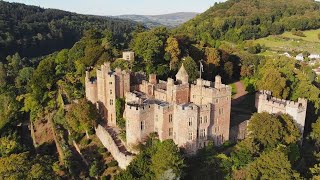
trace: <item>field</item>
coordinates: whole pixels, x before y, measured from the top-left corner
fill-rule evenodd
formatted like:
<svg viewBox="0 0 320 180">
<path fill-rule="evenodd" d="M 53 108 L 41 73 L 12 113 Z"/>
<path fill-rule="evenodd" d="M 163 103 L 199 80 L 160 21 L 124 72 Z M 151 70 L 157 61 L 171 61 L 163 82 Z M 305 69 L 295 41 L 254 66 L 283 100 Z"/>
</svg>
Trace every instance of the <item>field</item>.
<svg viewBox="0 0 320 180">
<path fill-rule="evenodd" d="M 320 34 L 320 29 L 317 30 L 313 30 L 303 31 L 303 33 L 307 36 L 305 37 L 301 37 L 293 35 L 291 32 L 286 32 L 281 35 L 273 35 L 263 38 L 255 40 L 251 40 L 248 42 L 252 42 L 255 44 L 260 43 L 258 44 L 264 45 L 270 49 L 262 54 L 265 55 L 271 55 L 280 52 L 280 53 L 285 52 L 298 52 L 307 51 L 310 53 L 315 53 L 320 54 L 320 41 L 318 37 L 319 32 Z"/>
</svg>

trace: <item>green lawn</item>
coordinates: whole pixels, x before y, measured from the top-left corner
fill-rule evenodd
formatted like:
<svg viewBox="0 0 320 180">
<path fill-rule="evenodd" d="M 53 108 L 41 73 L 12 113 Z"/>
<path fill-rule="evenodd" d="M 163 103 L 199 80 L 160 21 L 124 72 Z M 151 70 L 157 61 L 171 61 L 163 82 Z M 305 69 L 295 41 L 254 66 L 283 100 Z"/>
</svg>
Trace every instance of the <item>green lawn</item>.
<svg viewBox="0 0 320 180">
<path fill-rule="evenodd" d="M 307 51 L 310 53 L 320 53 L 320 41 L 318 38 L 318 33 L 320 33 L 320 29 L 316 30 L 312 30 L 304 31 L 304 34 L 308 37 L 301 37 L 293 35 L 291 32 L 286 32 L 281 35 L 273 35 L 255 40 L 249 40 L 256 44 L 257 43 L 261 43 L 259 44 L 264 45 L 269 48 L 270 51 L 262 54 L 267 55 L 272 55 L 272 52 L 291 52 L 293 51 L 298 52 L 303 51 Z"/>
</svg>

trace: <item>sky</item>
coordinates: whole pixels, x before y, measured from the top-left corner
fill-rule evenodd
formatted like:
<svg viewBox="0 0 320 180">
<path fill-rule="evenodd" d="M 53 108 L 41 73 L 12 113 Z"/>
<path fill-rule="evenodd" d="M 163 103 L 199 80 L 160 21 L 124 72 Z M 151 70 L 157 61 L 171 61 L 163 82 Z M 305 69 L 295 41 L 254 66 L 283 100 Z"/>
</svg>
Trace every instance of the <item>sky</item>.
<svg viewBox="0 0 320 180">
<path fill-rule="evenodd" d="M 209 8 L 214 5 L 215 2 L 220 2 L 225 0 L 7 0 L 5 1 L 23 3 L 29 5 L 34 5 L 46 8 L 52 8 L 64 10 L 78 13 L 82 14 L 103 15 L 118 15 L 129 14 L 150 15 L 154 15 L 171 13 L 176 12 L 196 12 L 200 13 L 203 12 Z"/>
</svg>

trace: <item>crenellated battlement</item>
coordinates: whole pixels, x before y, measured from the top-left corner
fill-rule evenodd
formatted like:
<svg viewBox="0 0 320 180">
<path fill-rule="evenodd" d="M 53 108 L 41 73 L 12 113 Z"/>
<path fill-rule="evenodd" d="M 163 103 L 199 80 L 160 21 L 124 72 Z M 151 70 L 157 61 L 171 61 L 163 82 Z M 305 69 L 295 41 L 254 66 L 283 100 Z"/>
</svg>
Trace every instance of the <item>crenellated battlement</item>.
<svg viewBox="0 0 320 180">
<path fill-rule="evenodd" d="M 263 90 L 256 93 L 256 108 L 258 109 L 258 113 L 265 112 L 271 113 L 273 114 L 277 114 L 281 113 L 288 114 L 293 117 L 293 118 L 298 125 L 301 132 L 303 133 L 304 129 L 306 115 L 307 107 L 307 100 L 305 99 L 299 98 L 297 102 L 273 97 L 272 96 L 272 92 Z"/>
<path fill-rule="evenodd" d="M 169 77 L 166 81 L 158 80 L 156 74 L 150 74 L 147 79 L 146 73 L 134 72 L 128 72 L 117 68 L 112 71 L 110 63 L 106 62 L 97 69 L 97 79 L 92 81 L 89 77 L 89 71 L 86 77 L 86 98 L 94 103 L 99 102 L 99 111 L 109 127 L 117 126 L 116 102 L 117 98 L 125 98 L 126 103 L 123 116 L 126 120 L 126 132 L 127 145 L 131 146 L 144 141 L 149 134 L 153 132 L 157 132 L 160 140 L 173 139 L 178 146 L 190 149 L 194 152 L 198 149 L 203 147 L 208 139 L 215 139 L 215 144 L 220 145 L 229 138 L 231 99 L 231 87 L 221 83 L 221 77 L 216 75 L 216 82 L 207 81 L 199 78 L 195 84 L 189 84 L 189 77 L 187 72 L 182 65 L 175 79 Z M 218 109 L 224 112 L 223 117 L 224 121 L 217 123 L 213 123 L 214 119 L 219 118 L 222 114 L 215 113 Z M 186 144 L 190 143 L 190 133 L 192 133 L 192 142 L 202 142 L 191 147 L 186 147 Z M 198 101 L 191 101 L 192 96 Z M 216 128 L 213 132 L 212 128 Z"/>
<path fill-rule="evenodd" d="M 263 100 L 265 104 L 269 104 L 273 106 L 274 107 L 280 108 L 284 108 L 288 107 L 293 108 L 300 109 L 307 106 L 307 100 L 302 98 L 299 98 L 297 102 L 288 100 L 280 99 L 281 98 L 272 97 L 272 93 L 269 91 L 261 91 L 257 92 L 257 98 L 258 96 L 259 100 Z"/>
</svg>

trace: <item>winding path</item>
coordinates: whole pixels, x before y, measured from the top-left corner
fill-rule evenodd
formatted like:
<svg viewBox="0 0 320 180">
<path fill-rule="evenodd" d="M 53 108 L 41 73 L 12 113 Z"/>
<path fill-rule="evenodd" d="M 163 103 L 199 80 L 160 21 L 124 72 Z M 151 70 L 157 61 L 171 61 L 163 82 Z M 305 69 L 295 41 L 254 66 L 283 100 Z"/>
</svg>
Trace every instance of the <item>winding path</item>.
<svg viewBox="0 0 320 180">
<path fill-rule="evenodd" d="M 246 94 L 247 96 L 248 92 L 247 93 L 246 89 L 244 85 L 241 81 L 239 81 L 235 83 L 236 88 L 237 92 L 233 97 L 232 104 L 232 105 L 236 105 L 240 103 L 245 97 Z"/>
</svg>

